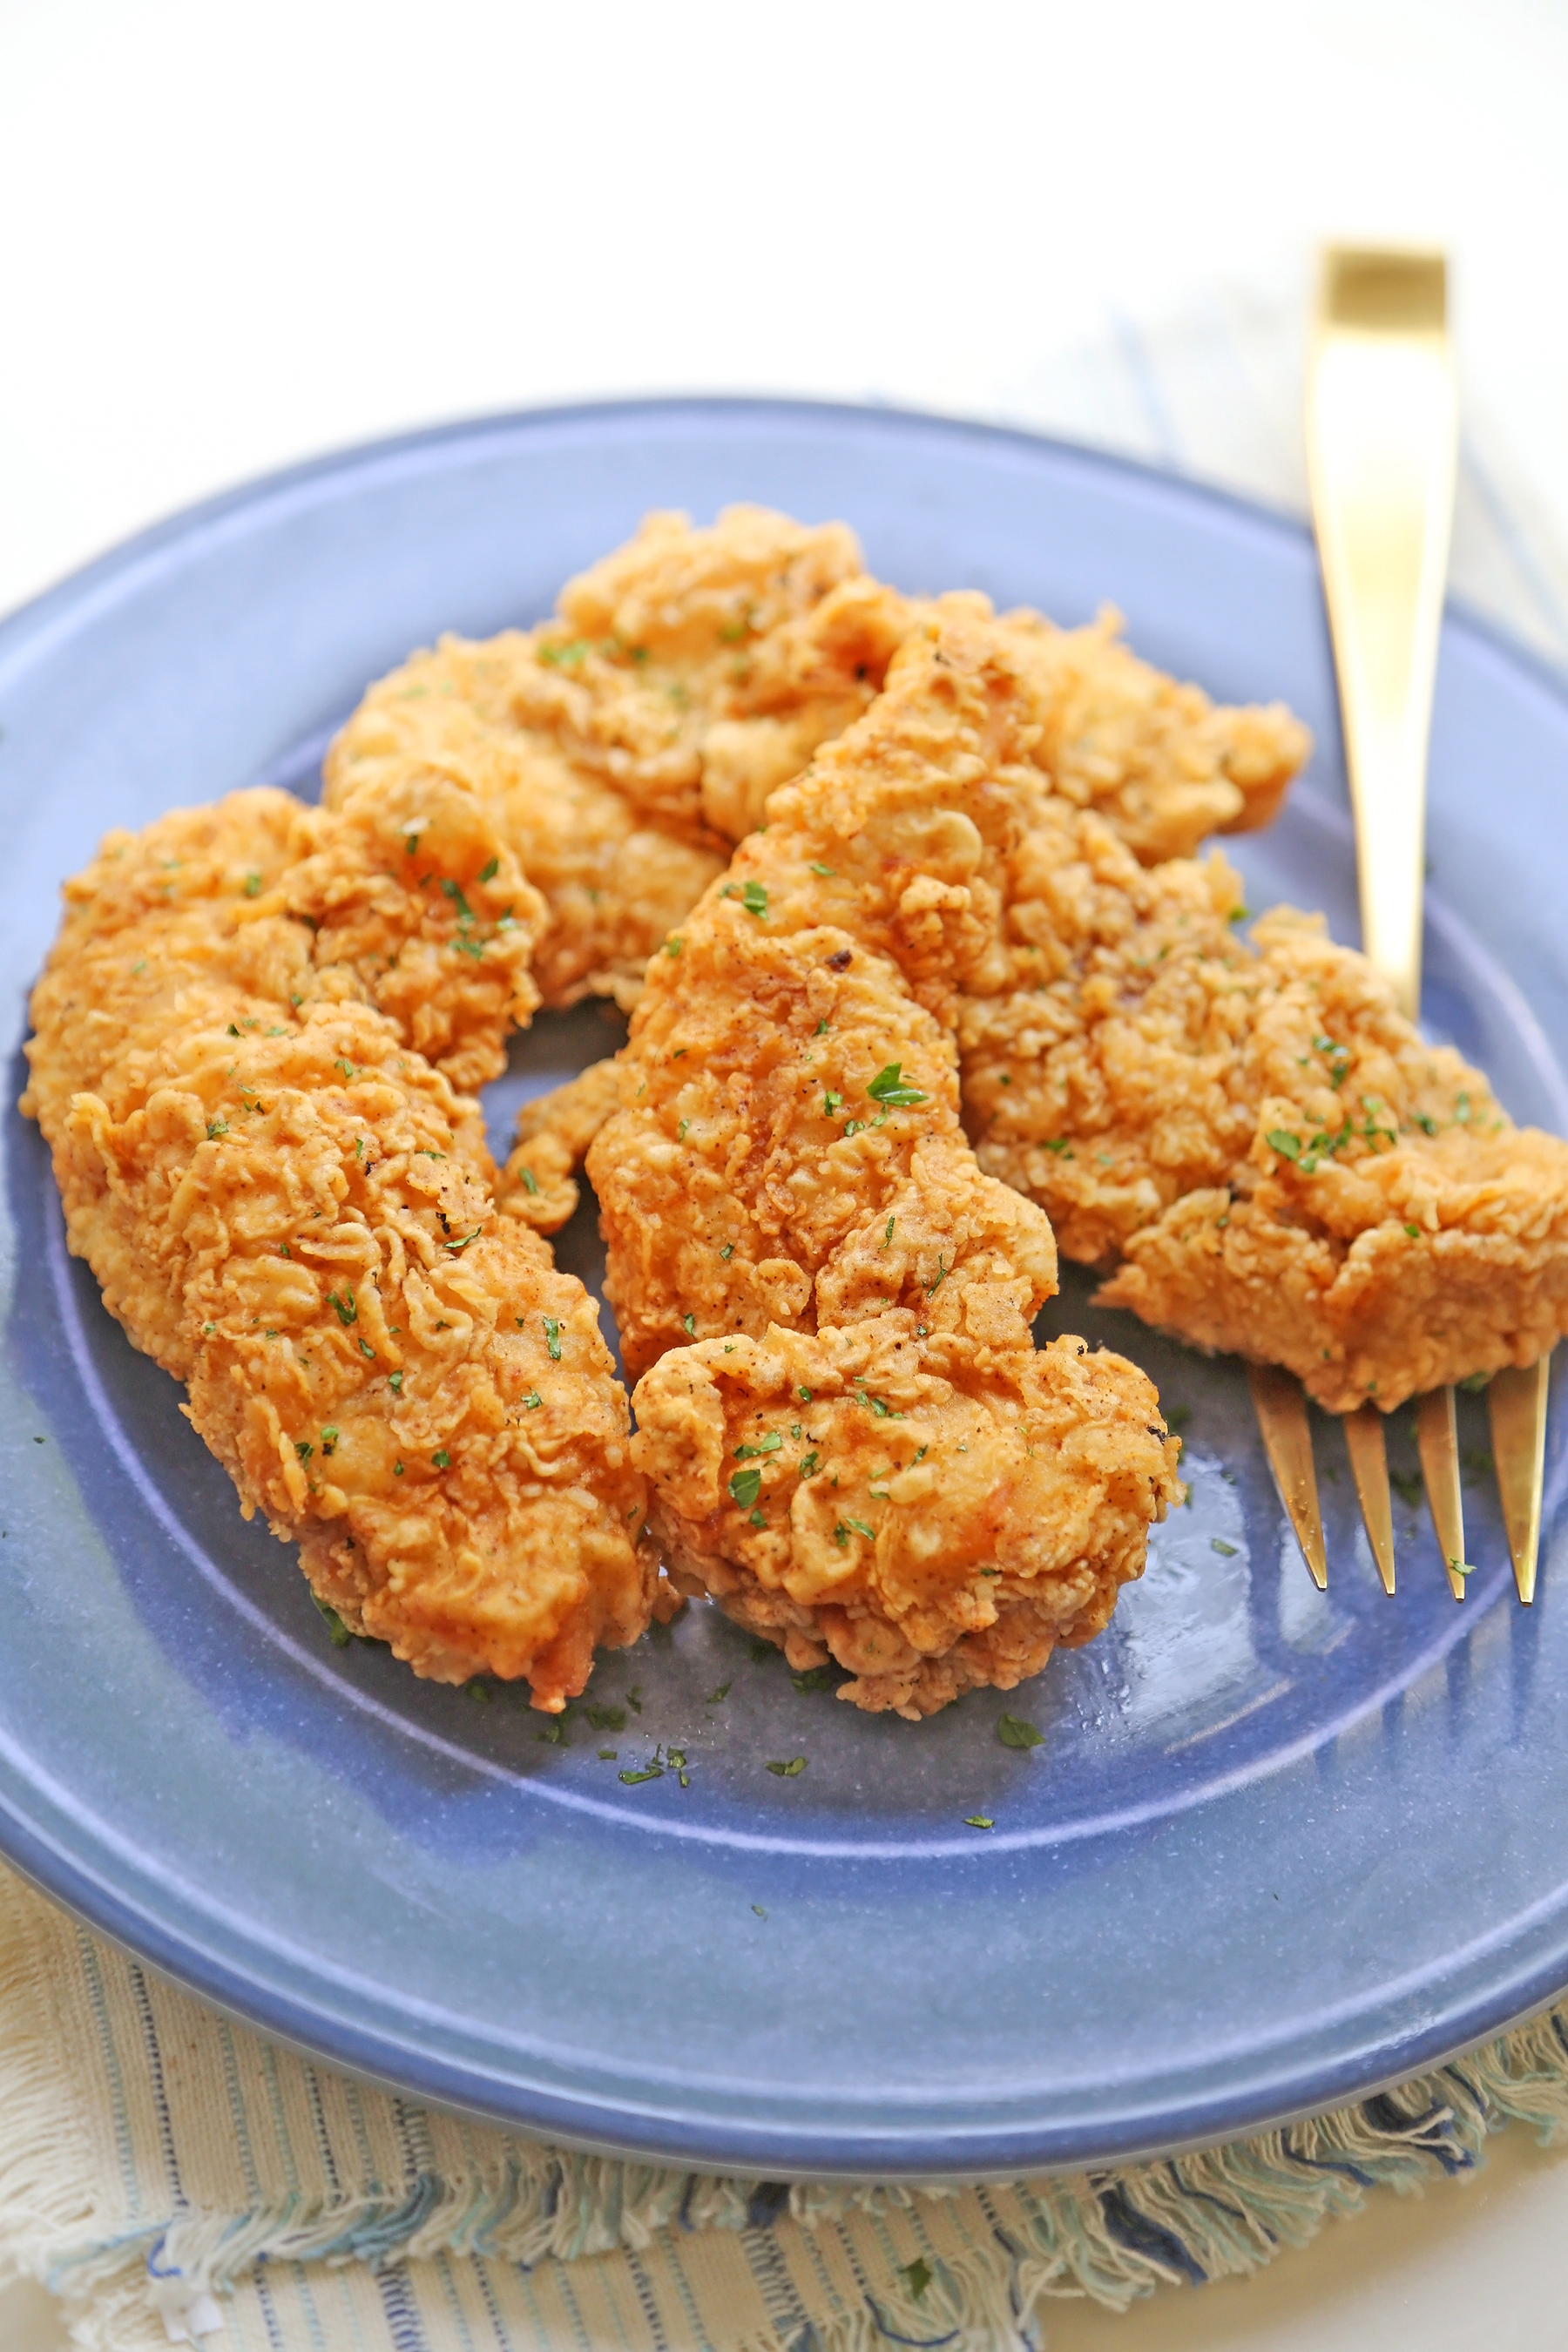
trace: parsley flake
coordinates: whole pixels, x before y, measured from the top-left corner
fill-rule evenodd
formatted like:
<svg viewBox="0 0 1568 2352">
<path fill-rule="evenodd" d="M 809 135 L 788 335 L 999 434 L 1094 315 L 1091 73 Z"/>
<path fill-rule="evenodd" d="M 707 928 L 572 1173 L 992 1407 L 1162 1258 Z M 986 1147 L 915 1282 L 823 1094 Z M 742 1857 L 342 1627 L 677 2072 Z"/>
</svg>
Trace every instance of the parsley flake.
<svg viewBox="0 0 1568 2352">
<path fill-rule="evenodd" d="M 965 1818 L 963 1825 L 979 1830 L 990 1830 L 995 1825 L 993 1817 L 976 1815 Z M 909 2266 L 912 2269 L 918 2267 L 924 2268 L 923 2264 Z M 916 2289 L 917 2294 L 921 2290 Z"/>
<path fill-rule="evenodd" d="M 432 1465 L 440 1470 L 447 1470 L 450 1465 L 450 1458 L 447 1450 L 444 1448 L 436 1451 L 431 1457 Z"/>
<path fill-rule="evenodd" d="M 765 1769 L 775 1777 L 787 1778 L 798 1777 L 806 1767 L 806 1758 L 797 1757 L 788 1760 L 768 1760 Z"/>
<path fill-rule="evenodd" d="M 890 1107 L 910 1107 L 930 1099 L 926 1094 L 901 1077 L 901 1063 L 893 1063 L 887 1066 L 868 1083 L 866 1093 L 873 1100 Z"/>
<path fill-rule="evenodd" d="M 388 1374 L 388 1384 L 395 1394 L 401 1394 L 405 1372 L 400 1369 Z"/>
<path fill-rule="evenodd" d="M 755 1444 L 742 1443 L 734 1449 L 734 1458 L 741 1460 L 764 1455 L 779 1451 L 784 1442 L 782 1433 L 773 1432 L 768 1433 Z"/>
<path fill-rule="evenodd" d="M 332 1646 L 342 1649 L 348 1646 L 352 1639 L 350 1629 L 337 1612 L 312 1591 L 311 1597 L 326 1625 Z"/>
<path fill-rule="evenodd" d="M 1044 1743 L 1044 1736 L 1030 1721 L 1005 1712 L 997 1720 L 997 1734 L 1000 1743 L 1010 1749 L 1028 1750 Z"/>
<path fill-rule="evenodd" d="M 333 1307 L 341 1325 L 346 1328 L 358 1320 L 357 1303 L 353 1290 L 346 1286 L 341 1297 L 335 1290 L 329 1290 L 327 1296 L 329 1304 Z"/>
<path fill-rule="evenodd" d="M 756 1504 L 761 1490 L 762 1474 L 755 1466 L 732 1472 L 728 1483 L 728 1490 L 733 1503 L 742 1509 L 749 1509 Z"/>
<path fill-rule="evenodd" d="M 548 1317 L 542 1318 L 546 1338 L 547 1352 L 551 1360 L 557 1362 L 562 1361 L 562 1349 L 560 1337 L 561 1326 L 558 1319 Z"/>
</svg>

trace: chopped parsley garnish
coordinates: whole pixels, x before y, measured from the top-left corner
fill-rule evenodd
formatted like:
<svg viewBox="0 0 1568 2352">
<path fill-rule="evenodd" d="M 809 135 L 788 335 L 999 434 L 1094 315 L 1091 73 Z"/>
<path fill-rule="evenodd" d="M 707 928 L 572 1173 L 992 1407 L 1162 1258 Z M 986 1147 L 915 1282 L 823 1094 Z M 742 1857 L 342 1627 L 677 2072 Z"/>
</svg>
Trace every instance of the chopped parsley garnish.
<svg viewBox="0 0 1568 2352">
<path fill-rule="evenodd" d="M 326 1426 L 321 1432 L 321 1449 L 324 1456 L 330 1456 L 335 1452 L 339 1440 L 339 1430 L 334 1426 Z"/>
<path fill-rule="evenodd" d="M 333 1064 L 333 1067 L 342 1072 L 346 1082 L 352 1082 L 355 1075 L 354 1066 L 345 1057 L 338 1057 Z"/>
<path fill-rule="evenodd" d="M 1269 1147 L 1277 1153 L 1293 1161 L 1300 1160 L 1302 1147 L 1300 1139 L 1293 1133 L 1281 1129 L 1276 1129 L 1268 1132 L 1266 1139 Z"/>
<path fill-rule="evenodd" d="M 873 1100 L 890 1107 L 910 1107 L 925 1101 L 929 1098 L 926 1094 L 901 1078 L 901 1064 L 894 1063 L 887 1066 L 867 1085 L 866 1093 Z"/>
<path fill-rule="evenodd" d="M 683 1141 L 687 1133 L 689 1123 L 689 1119 L 682 1119 L 679 1123 L 678 1129 L 678 1141 Z"/>
<path fill-rule="evenodd" d="M 301 1463 L 307 1462 L 311 1456 L 314 1451 L 314 1445 L 310 1441 L 296 1441 L 294 1449 Z"/>
<path fill-rule="evenodd" d="M 768 1915 L 764 1907 L 758 1904 L 752 1903 L 750 1907 L 754 1915 L 763 1919 L 766 1919 Z"/>
<path fill-rule="evenodd" d="M 395 1461 L 394 1469 L 394 1475 L 397 1476 L 405 1475 L 405 1466 L 402 1460 Z"/>
<path fill-rule="evenodd" d="M 619 1752 L 613 1748 L 601 1748 L 597 1752 L 600 1760 L 616 1760 Z"/>
<path fill-rule="evenodd" d="M 221 1116 L 207 1124 L 206 1133 L 209 1139 L 216 1139 L 229 1132 L 226 1121 Z"/>
<path fill-rule="evenodd" d="M 889 1216 L 887 1223 L 881 1246 L 885 1248 L 890 1244 L 896 1225 L 896 1217 Z"/>
<path fill-rule="evenodd" d="M 768 892 L 763 885 L 752 878 L 745 882 L 742 896 L 743 909 L 754 917 L 765 919 L 768 910 Z"/>
<path fill-rule="evenodd" d="M 460 1239 L 447 1239 L 443 1245 L 450 1253 L 456 1255 L 468 1247 L 475 1240 L 479 1237 L 482 1228 L 477 1227 Z"/>
<path fill-rule="evenodd" d="M 253 898 L 260 893 L 262 887 L 262 878 L 259 873 L 254 872 L 247 876 L 244 886 L 245 893 L 247 898 Z"/>
<path fill-rule="evenodd" d="M 797 1475 L 803 1478 L 808 1478 L 816 1475 L 819 1465 L 819 1455 L 817 1451 L 814 1449 L 802 1458 L 797 1466 Z"/>
<path fill-rule="evenodd" d="M 673 937 L 665 942 L 664 951 L 671 960 L 679 956 L 684 941 L 679 937 Z"/>
<path fill-rule="evenodd" d="M 445 1470 L 449 1467 L 450 1458 L 447 1450 L 444 1448 L 436 1451 L 431 1457 L 432 1465 L 439 1470 Z"/>
<path fill-rule="evenodd" d="M 522 1401 L 526 1409 L 533 1410 L 542 1408 L 542 1400 L 536 1389 L 532 1390 Z"/>
<path fill-rule="evenodd" d="M 825 1093 L 824 1101 L 824 1116 L 832 1118 L 842 1107 L 843 1097 L 837 1093 L 830 1090 Z"/>
<path fill-rule="evenodd" d="M 845 1540 L 845 1529 L 851 1530 L 868 1540 L 875 1541 L 875 1530 L 864 1522 L 847 1515 L 845 1519 L 834 1531 L 842 1547 Z"/>
<path fill-rule="evenodd" d="M 728 1263 L 732 1256 L 734 1244 L 727 1242 L 721 1249 L 719 1254 L 722 1262 Z"/>
<path fill-rule="evenodd" d="M 651 1762 L 647 1767 L 640 1769 L 624 1769 L 616 1775 L 620 1782 L 626 1785 L 634 1785 L 658 1779 L 664 1776 L 664 1766 L 658 1762 Z"/>
<path fill-rule="evenodd" d="M 689 1313 L 681 1318 L 683 1328 L 689 1336 L 695 1337 L 695 1317 L 693 1313 Z"/>
<path fill-rule="evenodd" d="M 865 1122 L 853 1118 L 846 1122 L 843 1132 L 846 1139 L 852 1137 L 864 1129 Z"/>
<path fill-rule="evenodd" d="M 560 1337 L 561 1326 L 559 1320 L 547 1316 L 542 1318 L 546 1338 L 547 1352 L 552 1361 L 562 1361 L 562 1349 Z"/>
<path fill-rule="evenodd" d="M 755 1444 L 745 1443 L 739 1444 L 734 1450 L 734 1458 L 741 1460 L 764 1455 L 779 1451 L 784 1442 L 782 1433 L 773 1432 L 768 1433 Z"/>
<path fill-rule="evenodd" d="M 587 1710 L 589 1723 L 596 1730 L 623 1731 L 626 1727 L 627 1717 L 626 1709 L 610 1706 L 590 1706 Z"/>
<path fill-rule="evenodd" d="M 521 1181 L 531 1196 L 537 1196 L 539 1188 L 535 1177 L 531 1170 L 525 1167 L 520 1170 Z"/>
<path fill-rule="evenodd" d="M 754 1466 L 731 1473 L 728 1485 L 728 1490 L 733 1503 L 742 1509 L 749 1509 L 756 1504 L 761 1490 L 762 1472 Z"/>
<path fill-rule="evenodd" d="M 731 1682 L 724 1682 L 708 1695 L 706 1703 L 710 1705 L 717 1705 L 727 1696 L 731 1686 Z"/>
<path fill-rule="evenodd" d="M 811 861 L 810 869 L 814 874 L 825 878 L 834 878 L 836 870 L 825 864 L 817 861 Z"/>
<path fill-rule="evenodd" d="M 586 657 L 589 648 L 583 641 L 574 641 L 563 645 L 542 645 L 538 648 L 540 660 L 550 666 L 576 667 Z"/>
<path fill-rule="evenodd" d="M 337 1648 L 347 1647 L 352 1640 L 351 1631 L 337 1612 L 312 1591 L 311 1597 L 325 1622 L 332 1645 Z"/>
<path fill-rule="evenodd" d="M 997 1736 L 1002 1745 L 1015 1750 L 1028 1750 L 1044 1743 L 1044 1736 L 1030 1721 L 1010 1714 L 1003 1714 L 997 1721 Z"/>
<path fill-rule="evenodd" d="M 964 1825 L 978 1830 L 989 1830 L 994 1826 L 994 1818 L 977 1815 L 964 1818 Z M 929 2271 L 921 2287 L 914 2287 L 911 2282 L 911 2291 L 917 2294 L 923 2291 L 923 2285 L 929 2283 Z M 922 2263 L 908 2266 L 910 2272 L 926 2269 Z"/>
<path fill-rule="evenodd" d="M 478 875 L 478 881 L 481 884 L 486 884 L 494 878 L 499 870 L 500 862 L 499 856 L 492 856 Z"/>
<path fill-rule="evenodd" d="M 1211 1549 L 1218 1555 L 1228 1558 L 1237 1556 L 1237 1547 L 1219 1537 L 1211 1538 Z"/>
<path fill-rule="evenodd" d="M 797 1757 L 788 1760 L 768 1760 L 765 1769 L 775 1777 L 787 1778 L 798 1777 L 806 1767 L 806 1758 Z"/>
<path fill-rule="evenodd" d="M 346 1286 L 341 1296 L 334 1290 L 329 1290 L 327 1296 L 329 1304 L 334 1308 L 341 1325 L 346 1328 L 357 1321 L 357 1305 L 353 1291 Z"/>
<path fill-rule="evenodd" d="M 819 1020 L 814 1035 L 820 1036 L 829 1033 L 829 1024 L 825 1016 Z"/>
<path fill-rule="evenodd" d="M 395 1394 L 401 1394 L 405 1372 L 400 1369 L 388 1374 L 388 1384 Z"/>
<path fill-rule="evenodd" d="M 794 1689 L 800 1695 L 829 1689 L 835 1687 L 833 1668 L 825 1664 L 791 1675 Z"/>
<path fill-rule="evenodd" d="M 800 1386 L 796 1391 L 802 1402 L 808 1402 L 812 1401 L 814 1392 L 809 1387 Z"/>
<path fill-rule="evenodd" d="M 1421 1236 L 1421 1229 L 1417 1224 L 1411 1223 L 1406 1223 L 1404 1228 L 1405 1234 L 1413 1240 L 1419 1240 Z"/>
</svg>

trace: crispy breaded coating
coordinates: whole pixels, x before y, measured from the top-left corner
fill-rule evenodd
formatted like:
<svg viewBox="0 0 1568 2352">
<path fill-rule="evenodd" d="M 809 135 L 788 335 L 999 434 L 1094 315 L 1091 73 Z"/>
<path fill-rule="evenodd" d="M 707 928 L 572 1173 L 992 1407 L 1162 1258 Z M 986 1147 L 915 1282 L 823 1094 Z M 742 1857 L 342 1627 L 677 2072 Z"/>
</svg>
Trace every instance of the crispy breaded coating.
<svg viewBox="0 0 1568 2352">
<path fill-rule="evenodd" d="M 1050 1228 L 1017 1194 L 980 1172 L 959 1124 L 954 1020 L 961 982 L 994 954 L 997 902 L 985 875 L 1016 837 L 1030 792 L 1005 779 L 1027 751 L 1015 665 L 959 676 L 943 632 L 906 645 L 868 714 L 770 803 L 769 818 L 653 966 L 620 1068 L 621 1105 L 590 1150 L 626 1363 L 638 1371 L 635 1453 L 654 1486 L 653 1520 L 675 1582 L 706 1591 L 805 1665 L 832 1655 L 854 1673 L 841 1694 L 864 1707 L 921 1717 L 981 1682 L 1011 1687 L 1050 1653 L 1101 1630 L 1121 1582 L 1142 1571 L 1148 1528 L 1181 1490 L 1152 1385 L 1132 1365 L 1066 1339 L 1037 1351 L 1029 1322 L 1056 1284 Z M 959 600 L 953 628 L 972 625 L 972 603 Z"/>
<path fill-rule="evenodd" d="M 410 758 L 444 768 L 477 794 L 551 911 L 533 966 L 544 1003 L 563 1006 L 591 992 L 635 1003 L 647 960 L 720 870 L 728 848 L 760 823 L 767 796 L 867 709 L 899 647 L 936 609 L 866 576 L 855 536 L 841 523 L 809 528 L 760 507 L 733 507 L 705 530 L 675 514 L 652 514 L 631 541 L 566 586 L 555 620 L 479 643 L 447 637 L 374 686 L 332 747 L 325 767 L 329 806 Z M 1040 737 L 1030 756 L 1076 803 L 1099 806 L 1145 859 L 1191 851 L 1206 833 L 1265 823 L 1310 747 L 1307 731 L 1282 709 L 1226 709 L 1140 662 L 1117 638 L 1117 615 L 1067 632 L 1024 610 L 1005 619 L 1036 686 Z M 989 617 L 985 599 L 945 599 Z"/>
<path fill-rule="evenodd" d="M 1046 1207 L 1064 1253 L 1090 1263 L 1123 1262 L 1100 1296 L 1197 1344 L 1287 1365 L 1326 1408 L 1344 1412 L 1370 1400 L 1390 1411 L 1414 1393 L 1541 1357 L 1568 1328 L 1568 1144 L 1509 1121 L 1482 1076 L 1452 1050 L 1426 1045 L 1363 957 L 1329 941 L 1320 919 L 1279 909 L 1255 926 L 1256 950 L 1234 933 L 1241 885 L 1221 858 L 1141 869 L 1105 827 L 1058 804 L 1047 810 L 1011 861 L 1009 982 L 966 1000 L 960 1021 L 967 1119 L 982 1164 Z"/>
<path fill-rule="evenodd" d="M 554 1712 L 584 1685 L 595 1643 L 631 1642 L 647 1624 L 655 1570 L 639 1544 L 644 1486 L 628 1456 L 626 1407 L 588 1296 L 521 1223 L 496 1213 L 479 1111 L 409 1042 L 419 1024 L 459 1067 L 486 1063 L 482 1039 L 528 998 L 491 888 L 530 900 L 466 797 L 428 792 L 414 802 L 330 817 L 260 791 L 108 838 L 96 863 L 68 885 L 62 932 L 33 998 L 32 1080 L 25 1102 L 51 1144 L 73 1252 L 87 1258 L 132 1340 L 189 1385 L 192 1423 L 281 1539 L 297 1541 L 311 1589 L 353 1629 L 384 1640 L 420 1674 L 450 1683 L 481 1673 L 531 1681 L 534 1704 Z"/>
<path fill-rule="evenodd" d="M 798 771 L 816 745 L 865 709 L 905 627 L 903 602 L 864 579 L 855 537 L 838 523 L 810 530 L 760 508 L 731 508 L 712 529 L 695 530 L 679 516 L 652 515 L 627 545 L 566 586 L 556 620 L 478 643 L 449 637 L 373 686 L 332 747 L 324 768 L 329 806 L 406 756 L 447 766 L 478 793 L 551 911 L 533 968 L 545 1003 L 564 1006 L 593 992 L 634 1003 L 647 958 L 722 867 L 730 839 L 749 827 L 772 785 Z"/>
<path fill-rule="evenodd" d="M 1254 830 L 1272 821 L 1286 790 L 1310 754 L 1311 734 L 1284 706 L 1218 707 L 1194 684 L 1177 682 L 1136 656 L 1120 639 L 1123 620 L 1108 606 L 1091 626 L 1064 632 L 1027 613 L 1006 616 L 1019 633 L 1017 654 L 1039 709 L 1041 736 L 1031 755 L 1061 795 L 1079 807 L 1096 807 L 1143 864 L 1192 853 L 1205 835 Z"/>
<path fill-rule="evenodd" d="M 608 1057 L 586 1067 L 577 1076 L 525 1104 L 516 1118 L 517 1147 L 507 1161 L 500 1188 L 502 1207 L 544 1234 L 556 1232 L 574 1213 L 580 1195 L 574 1171 L 582 1166 L 595 1136 L 619 1104 L 619 1075 L 615 1057 Z"/>
</svg>

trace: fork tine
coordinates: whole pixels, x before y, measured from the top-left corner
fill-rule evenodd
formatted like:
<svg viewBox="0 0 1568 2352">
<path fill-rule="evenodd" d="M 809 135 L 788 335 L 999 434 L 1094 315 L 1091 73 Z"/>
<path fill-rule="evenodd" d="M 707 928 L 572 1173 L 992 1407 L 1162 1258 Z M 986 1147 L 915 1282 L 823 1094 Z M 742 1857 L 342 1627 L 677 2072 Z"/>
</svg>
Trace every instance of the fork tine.
<svg viewBox="0 0 1568 2352">
<path fill-rule="evenodd" d="M 1449 1387 L 1427 1393 L 1418 1401 L 1416 1421 L 1417 1442 L 1428 1502 L 1453 1595 L 1461 1602 L 1465 1596 L 1465 1563 L 1462 1503 L 1453 1388 Z"/>
<path fill-rule="evenodd" d="M 1366 1404 L 1344 1418 L 1343 1430 L 1367 1535 L 1385 1592 L 1392 1597 L 1396 1588 L 1390 1491 L 1384 1419 L 1375 1408 Z"/>
<path fill-rule="evenodd" d="M 1521 1603 L 1531 1606 L 1534 1600 L 1543 1487 L 1544 1447 L 1550 1360 L 1549 1354 L 1524 1370 L 1510 1368 L 1494 1375 L 1488 1392 L 1497 1482 Z"/>
<path fill-rule="evenodd" d="M 1305 1394 L 1293 1376 L 1275 1366 L 1254 1363 L 1247 1366 L 1252 1400 L 1276 1484 L 1314 1582 L 1320 1590 L 1327 1590 L 1326 1554 Z"/>
</svg>

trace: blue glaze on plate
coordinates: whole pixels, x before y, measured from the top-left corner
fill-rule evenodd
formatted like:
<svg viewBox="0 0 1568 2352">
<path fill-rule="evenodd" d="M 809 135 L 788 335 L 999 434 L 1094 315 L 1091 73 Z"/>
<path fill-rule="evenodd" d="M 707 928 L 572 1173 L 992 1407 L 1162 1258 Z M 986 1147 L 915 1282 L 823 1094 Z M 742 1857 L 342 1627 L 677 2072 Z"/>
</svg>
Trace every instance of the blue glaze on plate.
<svg viewBox="0 0 1568 2352">
<path fill-rule="evenodd" d="M 354 2070 L 544 2135 L 718 2168 L 913 2177 L 1083 2165 L 1252 2127 L 1375 2085 L 1492 2032 L 1568 1985 L 1568 1446 L 1554 1408 L 1541 1601 L 1518 1610 L 1489 1480 L 1468 1490 L 1470 1593 L 1452 1603 L 1423 1508 L 1396 1505 L 1400 1597 L 1384 1599 L 1359 1530 L 1340 1433 L 1321 1420 L 1331 1589 L 1311 1588 L 1268 1483 L 1240 1374 L 1092 1307 L 1075 1272 L 1041 1321 L 1123 1348 L 1183 1409 L 1194 1500 L 1161 1528 L 1107 1635 L 1014 1695 L 979 1694 L 921 1727 L 857 1716 L 705 1609 L 600 1666 L 569 1746 L 553 1746 L 515 1691 L 474 1699 L 419 1684 L 371 1644 L 332 1650 L 289 1554 L 238 1514 L 230 1485 L 180 1417 L 175 1387 L 127 1345 L 64 1242 L 47 1154 L 15 1108 L 18 1059 L 4 1118 L 0 1403 L 0 1849 L 84 1916 L 251 2021 Z M 306 467 L 176 518 L 0 625 L 0 976 L 9 1055 L 55 921 L 55 890 L 106 829 L 267 776 L 309 791 L 325 739 L 368 678 L 446 626 L 479 633 L 540 615 L 563 577 L 627 533 L 646 508 L 753 499 L 857 525 L 874 569 L 911 590 L 968 583 L 1075 622 L 1113 598 L 1142 652 L 1229 698 L 1288 698 L 1317 730 L 1319 754 L 1279 827 L 1233 848 L 1255 907 L 1289 895 L 1355 937 L 1352 851 L 1315 563 L 1299 524 L 1142 469 L 1026 436 L 886 412 L 697 400 L 525 415 L 422 435 Z M 1568 1030 L 1561 798 L 1568 761 L 1568 696 L 1559 679 L 1469 619 L 1448 616 L 1433 748 L 1427 1009 L 1432 1025 L 1486 1064 L 1516 1116 L 1568 1129 L 1557 1043 Z M 587 1007 L 521 1039 L 489 1107 L 500 1136 L 517 1100 L 616 1042 L 615 1021 Z M 617 1780 L 671 1742 L 686 1751 L 689 1781 Z M 562 1262 L 596 1277 L 592 1212 L 562 1236 Z M 1038 1748 L 1001 1747 L 1004 1711 L 1038 1725 Z M 1390 1432 L 1395 1470 L 1415 1468 L 1407 1413 Z M 1485 1449 L 1484 1409 L 1463 1402 L 1463 1443 Z"/>
</svg>

